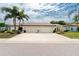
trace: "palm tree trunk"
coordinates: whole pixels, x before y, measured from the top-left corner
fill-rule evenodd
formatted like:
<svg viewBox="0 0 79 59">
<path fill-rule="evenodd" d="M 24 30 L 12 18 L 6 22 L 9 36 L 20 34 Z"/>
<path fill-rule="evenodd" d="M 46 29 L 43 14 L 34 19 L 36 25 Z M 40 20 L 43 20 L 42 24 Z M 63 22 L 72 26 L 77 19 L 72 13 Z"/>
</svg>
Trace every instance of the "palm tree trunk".
<svg viewBox="0 0 79 59">
<path fill-rule="evenodd" d="M 14 26 L 14 30 L 16 30 L 16 18 L 14 18 L 13 21 Z"/>
<path fill-rule="evenodd" d="M 5 31 L 6 29 L 6 21 L 4 19 L 5 27 Z"/>
<path fill-rule="evenodd" d="M 21 25 L 21 19 L 19 22 L 19 28 Z"/>
<path fill-rule="evenodd" d="M 77 32 L 78 31 L 79 31 L 78 27 L 79 28 L 78 24 L 78 20 L 77 22 Z"/>
<path fill-rule="evenodd" d="M 79 15 L 79 4 L 77 4 L 77 15 L 78 17 Z M 77 20 L 78 20 L 77 23 L 77 28 L 79 28 L 78 23 L 79 20 L 77 16 Z M 79 31 L 79 30 L 78 29 L 78 31 Z"/>
<path fill-rule="evenodd" d="M 78 21 L 77 23 L 77 28 L 78 26 Z"/>
</svg>

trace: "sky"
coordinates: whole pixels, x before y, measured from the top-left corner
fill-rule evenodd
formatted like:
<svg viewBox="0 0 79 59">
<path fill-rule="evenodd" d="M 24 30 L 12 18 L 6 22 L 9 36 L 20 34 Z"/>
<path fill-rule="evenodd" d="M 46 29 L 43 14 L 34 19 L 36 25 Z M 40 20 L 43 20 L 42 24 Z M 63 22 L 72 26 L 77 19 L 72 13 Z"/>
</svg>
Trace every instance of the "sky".
<svg viewBox="0 0 79 59">
<path fill-rule="evenodd" d="M 53 21 L 57 21 L 62 20 L 66 22 L 73 22 L 73 18 L 76 13 L 77 13 L 77 9 L 78 7 L 77 3 L 0 3 L 0 8 L 5 7 L 10 7 L 11 9 L 12 6 L 16 6 L 20 8 L 18 9 L 23 9 L 25 11 L 25 15 L 26 14 L 30 17 L 28 21 L 24 21 L 26 22 L 30 22 L 28 23 L 33 22 L 39 22 L 37 23 L 41 22 L 45 22 L 46 23 L 47 22 L 48 23 L 53 20 Z M 0 16 L 1 14 L 0 19 L 0 21 L 3 21 L 6 14 L 7 13 L 2 13 L 0 10 Z M 12 20 L 10 19 L 8 19 L 7 22 L 8 23 L 12 24 Z"/>
</svg>

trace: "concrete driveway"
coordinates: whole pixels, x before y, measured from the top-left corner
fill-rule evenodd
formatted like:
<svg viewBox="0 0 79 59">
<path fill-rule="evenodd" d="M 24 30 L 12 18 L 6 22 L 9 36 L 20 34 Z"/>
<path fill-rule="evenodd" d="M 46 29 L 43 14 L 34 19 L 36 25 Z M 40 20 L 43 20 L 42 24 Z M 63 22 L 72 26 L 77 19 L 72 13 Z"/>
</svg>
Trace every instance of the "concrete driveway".
<svg viewBox="0 0 79 59">
<path fill-rule="evenodd" d="M 0 55 L 5 56 L 3 55 L 8 56 L 6 55 L 11 56 L 61 56 L 59 55 L 64 56 L 62 55 L 66 56 L 70 56 L 74 55 L 72 56 L 76 55 L 77 56 L 78 55 L 79 57 L 79 50 L 78 52 L 79 48 L 79 40 L 76 41 L 76 40 L 65 37 L 54 33 L 24 33 L 19 35 L 18 35 L 12 38 L 5 40 L 7 39 L 3 39 L 0 43 Z"/>
<path fill-rule="evenodd" d="M 11 43 L 53 43 L 60 42 L 58 43 L 63 42 L 61 43 L 68 41 L 72 40 L 71 39 L 60 35 L 59 34 L 51 33 L 23 33 L 21 34 L 16 36 L 12 38 L 7 40 L 6 42 Z"/>
</svg>

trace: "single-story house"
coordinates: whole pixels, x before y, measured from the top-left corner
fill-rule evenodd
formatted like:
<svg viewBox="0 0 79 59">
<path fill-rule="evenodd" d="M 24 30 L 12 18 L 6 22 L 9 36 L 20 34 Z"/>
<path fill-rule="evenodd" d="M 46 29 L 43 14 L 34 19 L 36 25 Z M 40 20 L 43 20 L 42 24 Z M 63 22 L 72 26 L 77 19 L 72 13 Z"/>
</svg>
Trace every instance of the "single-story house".
<svg viewBox="0 0 79 59">
<path fill-rule="evenodd" d="M 54 24 L 46 23 L 28 23 L 24 25 L 21 25 L 23 28 L 24 31 L 25 29 L 27 33 L 34 33 L 38 32 L 43 33 L 52 33 L 54 30 L 59 31 L 63 30 L 63 31 L 67 30 L 72 31 L 77 31 L 77 25 L 75 24 L 71 24 L 63 25 L 63 26 L 58 24 Z M 13 25 L 9 25 L 8 28 L 8 29 L 12 29 L 13 31 L 14 27 Z M 19 26 L 19 25 L 16 25 L 17 30 Z M 1 28 L 4 29 L 6 28 Z"/>
<path fill-rule="evenodd" d="M 61 28 L 59 24 L 55 24 L 45 23 L 28 23 L 25 25 L 21 25 L 23 28 L 24 31 L 25 29 L 27 33 L 34 33 L 38 32 L 43 33 L 51 33 L 55 30 L 57 30 Z M 10 28 L 13 29 L 14 28 L 13 25 L 10 25 Z M 18 25 L 16 25 L 16 26 L 18 30 Z"/>
</svg>

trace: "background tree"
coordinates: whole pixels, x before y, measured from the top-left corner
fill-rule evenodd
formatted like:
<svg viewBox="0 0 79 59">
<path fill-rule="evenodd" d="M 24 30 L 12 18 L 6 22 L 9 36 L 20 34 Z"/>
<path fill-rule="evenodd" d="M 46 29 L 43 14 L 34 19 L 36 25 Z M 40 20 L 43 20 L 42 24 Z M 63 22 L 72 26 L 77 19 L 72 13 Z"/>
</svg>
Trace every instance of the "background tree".
<svg viewBox="0 0 79 59">
<path fill-rule="evenodd" d="M 63 25 L 67 24 L 63 21 L 58 21 L 58 24 Z"/>
<path fill-rule="evenodd" d="M 57 21 L 50 21 L 51 24 L 57 24 Z"/>
<path fill-rule="evenodd" d="M 63 21 L 52 21 L 49 23 L 53 24 L 57 24 L 63 25 L 67 24 Z"/>
</svg>

